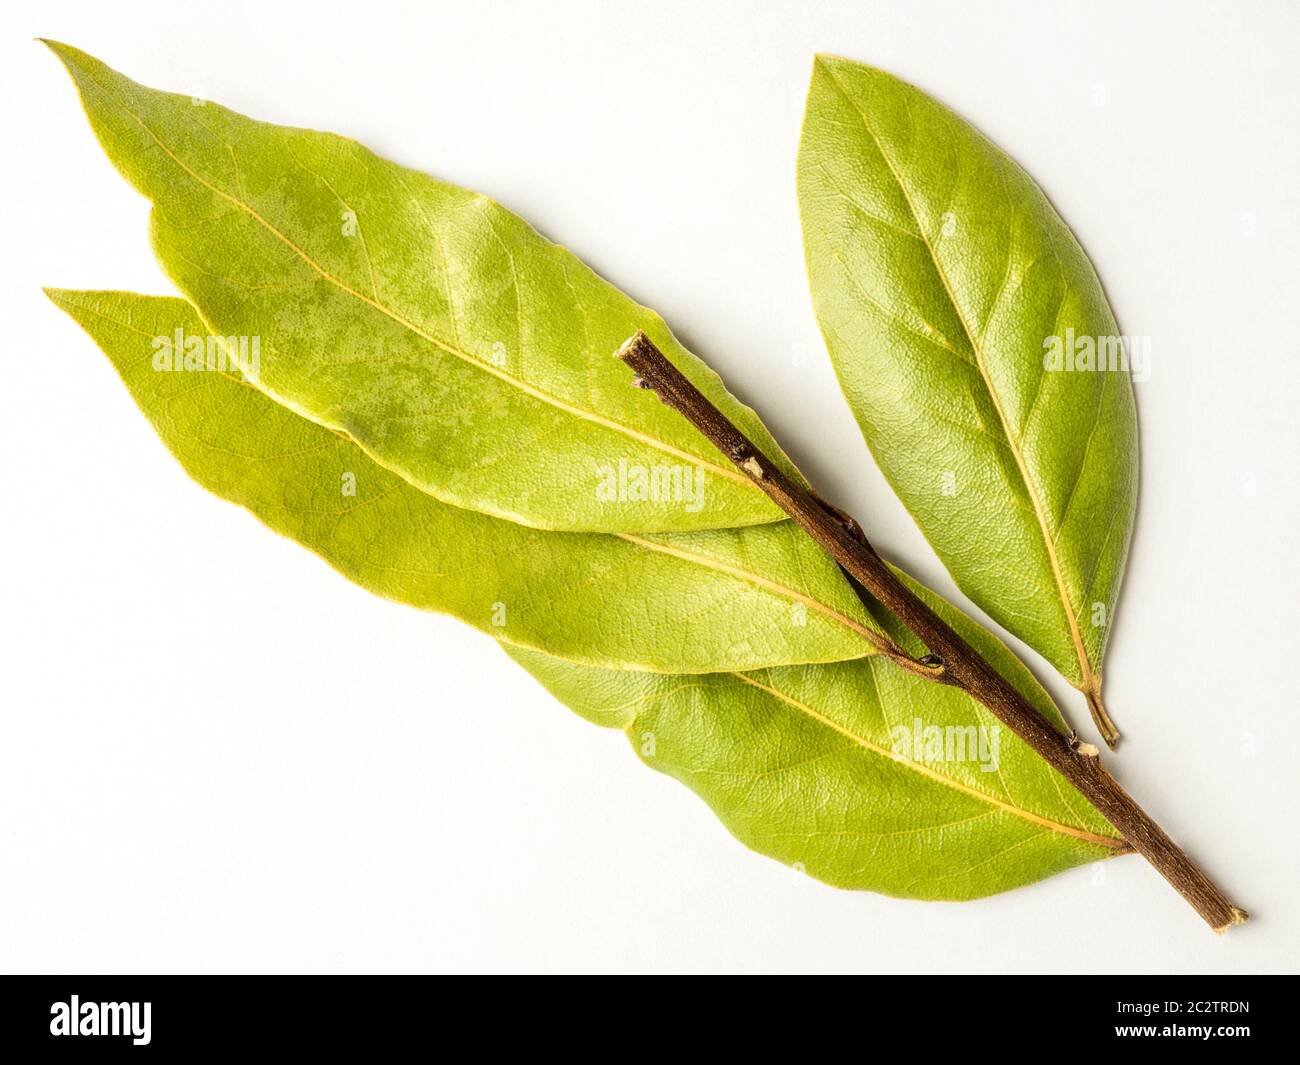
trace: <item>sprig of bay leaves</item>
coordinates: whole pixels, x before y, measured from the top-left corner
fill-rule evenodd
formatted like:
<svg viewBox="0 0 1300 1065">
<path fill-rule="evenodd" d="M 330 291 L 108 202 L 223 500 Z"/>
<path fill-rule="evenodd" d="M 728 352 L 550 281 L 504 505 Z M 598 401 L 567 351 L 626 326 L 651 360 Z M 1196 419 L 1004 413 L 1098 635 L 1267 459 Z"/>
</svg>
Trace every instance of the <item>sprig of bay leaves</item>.
<svg viewBox="0 0 1300 1065">
<path fill-rule="evenodd" d="M 123 293 L 49 290 L 50 298 L 84 327 L 109 357 L 136 403 L 186 471 L 208 490 L 248 508 L 270 527 L 312 549 L 351 580 L 398 602 L 454 614 L 499 638 L 511 656 L 575 711 L 596 723 L 624 729 L 647 765 L 677 777 L 705 798 L 732 832 L 754 849 L 800 866 L 827 883 L 920 898 L 964 899 L 1016 887 L 1065 868 L 1128 851 L 1116 832 L 1071 786 L 967 696 L 866 656 L 860 638 L 847 644 L 859 657 L 829 665 L 788 664 L 765 670 L 725 664 L 739 656 L 715 638 L 738 640 L 738 625 L 772 641 L 806 630 L 746 599 L 746 583 L 710 588 L 695 572 L 675 580 L 652 568 L 664 555 L 631 549 L 615 562 L 600 551 L 628 546 L 613 535 L 542 532 L 443 504 L 371 460 L 356 443 L 283 407 L 233 374 L 154 371 L 154 337 L 200 333 L 204 325 L 184 299 Z M 896 727 L 910 733 L 919 720 L 925 729 L 956 729 L 974 746 L 992 736 L 995 747 L 986 762 L 903 757 L 896 751 Z M 994 636 L 931 594 L 931 598 L 1063 732 L 1064 723 L 1047 693 Z M 920 654 L 914 639 L 884 612 L 872 618 L 836 571 L 832 573 L 864 621 Z M 821 556 L 820 549 L 789 521 L 724 533 L 781 535 Z M 664 672 L 647 672 L 625 658 L 652 651 Z M 710 673 L 684 674 L 713 650 Z M 356 497 L 340 496 L 344 476 L 355 477 Z M 501 625 L 493 625 L 493 603 L 505 604 Z M 802 651 L 786 646 L 786 661 L 800 664 Z"/>
<path fill-rule="evenodd" d="M 611 354 L 630 333 L 643 329 L 694 385 L 793 479 L 805 483 L 758 419 L 650 313 L 494 201 L 381 159 L 345 137 L 260 123 L 203 100 L 144 88 L 76 48 L 50 43 L 71 74 L 106 155 L 151 202 L 150 235 L 161 266 L 185 298 L 48 290 L 105 350 L 148 420 L 190 474 L 381 596 L 457 616 L 501 641 L 510 655 L 584 718 L 626 730 L 643 759 L 699 791 L 738 839 L 830 883 L 908 897 L 966 899 L 1008 889 L 1130 848 L 1065 779 L 965 693 L 925 679 L 926 649 L 900 621 L 850 584 L 826 555 L 682 418 L 640 398 Z M 1044 323 L 1039 304 L 1062 292 L 1054 324 L 1107 325 L 1088 263 L 1010 161 L 956 118 L 936 176 L 925 169 L 932 116 L 910 87 L 844 61 L 818 61 L 800 158 L 800 193 L 815 305 L 851 405 L 890 479 L 966 592 L 1084 689 L 1097 710 L 1104 633 L 1083 636 L 1078 616 L 1090 594 L 1113 606 L 1131 524 L 1136 451 L 1106 464 L 1123 429 L 1126 388 L 1049 382 L 1017 368 L 1017 345 Z M 930 239 L 938 188 L 967 157 L 1003 181 L 1001 197 L 975 208 L 956 264 Z M 594 492 L 599 470 L 617 464 L 689 463 L 709 478 L 699 507 Z M 994 635 L 907 577 L 906 582 L 1060 732 L 1070 731 L 1045 690 Z M 237 368 L 195 376 L 153 369 L 154 338 L 181 334 L 260 338 L 255 362 L 224 343 Z M 918 726 L 1000 739 L 994 766 L 900 753 L 900 735 Z M 933 506 L 912 476 L 918 462 L 972 471 L 975 486 L 956 510 Z M 1036 380 L 1042 413 L 1067 439 L 1011 434 L 1007 414 Z M 1114 499 L 1114 545 L 1084 558 L 1076 530 Z M 1001 247 L 1003 282 L 957 272 Z M 1085 451 L 1062 512 L 1059 494 L 1071 441 Z M 891 357 L 917 387 L 901 390 L 880 374 Z M 1036 279 L 1047 256 L 1067 280 L 1054 290 Z M 874 108 L 893 108 L 885 131 L 861 129 Z M 1089 397 L 1098 409 L 1092 425 L 1068 413 Z M 997 558 L 980 568 L 979 538 Z"/>
</svg>

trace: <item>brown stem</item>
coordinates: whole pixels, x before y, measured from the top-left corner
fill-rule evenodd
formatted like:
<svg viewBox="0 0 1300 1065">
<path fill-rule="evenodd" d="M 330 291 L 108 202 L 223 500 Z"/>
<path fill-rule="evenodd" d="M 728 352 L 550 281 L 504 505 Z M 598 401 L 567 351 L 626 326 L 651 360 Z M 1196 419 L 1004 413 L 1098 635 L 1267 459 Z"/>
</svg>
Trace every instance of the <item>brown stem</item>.
<svg viewBox="0 0 1300 1065">
<path fill-rule="evenodd" d="M 1061 733 L 967 643 L 894 575 L 851 518 L 816 498 L 785 475 L 676 368 L 643 333 L 638 333 L 617 352 L 618 356 L 637 374 L 636 385 L 653 390 L 664 403 L 687 419 L 835 559 L 855 579 L 923 642 L 937 660 L 923 676 L 958 687 L 981 703 L 1067 779 L 1110 822 L 1132 848 L 1144 856 L 1218 933 L 1247 919 L 1247 913 L 1233 904 L 1119 785 L 1102 764 L 1096 747 Z"/>
</svg>

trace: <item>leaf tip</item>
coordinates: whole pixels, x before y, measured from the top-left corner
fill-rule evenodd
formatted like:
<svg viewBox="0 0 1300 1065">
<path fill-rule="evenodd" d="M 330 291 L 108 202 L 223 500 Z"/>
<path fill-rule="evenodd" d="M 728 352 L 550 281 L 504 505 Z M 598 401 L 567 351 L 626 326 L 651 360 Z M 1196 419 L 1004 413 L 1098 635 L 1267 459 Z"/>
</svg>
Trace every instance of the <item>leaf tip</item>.
<svg viewBox="0 0 1300 1065">
<path fill-rule="evenodd" d="M 820 52 L 814 55 L 814 77 L 819 73 L 825 74 L 841 87 L 838 91 L 843 91 L 843 82 L 855 80 L 862 85 L 883 90 L 920 92 L 911 83 L 887 70 L 843 56 Z"/>
<path fill-rule="evenodd" d="M 814 52 L 811 74 L 811 79 L 815 84 L 819 75 L 834 77 L 834 70 L 846 62 L 844 58 L 825 52 Z"/>
<path fill-rule="evenodd" d="M 68 44 L 48 38 L 36 37 L 35 41 L 46 47 L 67 65 L 69 60 L 84 53 Z"/>
<path fill-rule="evenodd" d="M 42 291 L 50 301 L 60 308 L 64 307 L 68 301 L 72 291 L 53 287 L 46 286 L 42 286 Z"/>
<path fill-rule="evenodd" d="M 35 39 L 47 47 L 61 63 L 80 91 L 86 82 L 96 75 L 109 71 L 108 66 L 80 49 L 66 43 L 46 38 Z"/>
</svg>

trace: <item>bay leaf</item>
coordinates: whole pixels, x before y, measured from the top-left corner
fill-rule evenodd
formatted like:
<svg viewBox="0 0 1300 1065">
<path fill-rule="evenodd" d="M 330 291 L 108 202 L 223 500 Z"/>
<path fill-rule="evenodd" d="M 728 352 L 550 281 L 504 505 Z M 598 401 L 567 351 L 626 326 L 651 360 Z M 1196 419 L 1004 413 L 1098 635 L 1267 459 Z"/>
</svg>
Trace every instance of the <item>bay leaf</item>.
<svg viewBox="0 0 1300 1065">
<path fill-rule="evenodd" d="M 799 152 L 798 187 L 807 262 L 816 315 L 846 396 L 878 464 L 962 590 L 993 618 L 1044 656 L 1070 683 L 1084 692 L 1104 737 L 1115 738 L 1100 699 L 1103 661 L 1134 522 L 1138 469 L 1136 414 L 1127 357 L 1119 358 L 1118 328 L 1088 257 L 1032 179 L 988 139 L 933 98 L 884 72 L 843 59 L 819 55 L 814 66 Z M 1091 343 L 1094 360 L 1074 360 Z"/>
<path fill-rule="evenodd" d="M 871 658 L 825 664 L 748 668 L 763 657 L 870 651 L 856 629 L 882 633 L 916 656 L 925 650 L 879 606 L 869 613 L 815 545 L 790 522 L 711 532 L 640 537 L 540 531 L 442 503 L 374 463 L 351 441 L 282 407 L 231 372 L 157 369 L 160 339 L 200 335 L 204 325 L 185 300 L 128 293 L 50 290 L 50 297 L 97 341 L 164 442 L 196 481 L 306 546 L 363 587 L 397 601 L 453 614 L 501 640 L 507 651 L 560 699 L 596 723 L 623 728 L 645 761 L 695 789 L 742 842 L 833 884 L 916 898 L 971 898 L 1007 889 L 1124 850 L 1113 831 L 1064 780 L 968 696 Z M 1005 675 L 1063 732 L 1066 727 L 1048 696 L 999 640 L 903 574 L 915 590 Z M 817 586 L 832 603 L 811 607 L 807 593 Z M 783 592 L 770 573 L 793 582 Z M 687 672 L 704 664 L 718 672 Z"/>
<path fill-rule="evenodd" d="M 95 133 L 112 163 L 152 204 L 149 236 L 163 269 L 218 335 L 258 338 L 258 365 L 244 367 L 257 386 L 306 417 L 346 433 L 379 462 L 445 502 L 540 528 L 575 531 L 646 532 L 726 528 L 782 520 L 781 511 L 674 412 L 640 402 L 613 353 L 630 334 L 643 329 L 687 376 L 764 450 L 797 476 L 754 412 L 727 393 L 718 376 L 675 341 L 662 319 L 605 282 L 568 251 L 489 198 L 380 158 L 347 137 L 257 122 L 208 101 L 145 88 L 70 45 L 46 41 L 71 73 Z M 618 491 L 620 472 L 629 469 L 644 479 L 704 478 L 701 497 L 657 499 Z"/>
<path fill-rule="evenodd" d="M 244 506 L 273 529 L 308 547 L 351 580 L 388 599 L 453 615 L 498 638 L 592 665 L 686 673 L 808 661 L 832 661 L 872 653 L 878 626 L 832 561 L 790 521 L 688 534 L 549 533 L 446 504 L 369 459 L 352 440 L 295 414 L 231 373 L 205 363 L 185 369 L 162 357 L 175 348 L 174 337 L 207 339 L 206 327 L 184 299 L 123 293 L 47 290 L 53 302 L 80 323 L 110 358 L 140 409 L 188 473 L 213 493 Z"/>
<path fill-rule="evenodd" d="M 964 692 L 910 675 L 882 658 L 697 676 L 672 676 L 588 668 L 525 649 L 506 647 L 508 653 L 565 704 L 595 724 L 622 729 L 644 764 L 674 777 L 701 796 L 731 833 L 747 846 L 834 886 L 918 899 L 967 900 L 1022 886 L 1068 868 L 1128 852 L 1115 830 L 1070 784 Z M 907 584 L 1007 677 L 1058 729 L 1066 729 L 1050 697 L 1002 643 L 951 605 L 900 573 Z M 906 630 L 883 614 L 880 620 L 902 647 L 922 653 Z"/>
</svg>

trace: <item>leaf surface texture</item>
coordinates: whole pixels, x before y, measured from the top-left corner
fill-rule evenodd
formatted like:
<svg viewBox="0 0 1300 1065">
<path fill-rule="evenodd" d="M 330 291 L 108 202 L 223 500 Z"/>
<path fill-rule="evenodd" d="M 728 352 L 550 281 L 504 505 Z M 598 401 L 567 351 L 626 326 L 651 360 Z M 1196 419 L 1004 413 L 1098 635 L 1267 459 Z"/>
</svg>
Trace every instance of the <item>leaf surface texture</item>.
<svg viewBox="0 0 1300 1065">
<path fill-rule="evenodd" d="M 370 460 L 352 440 L 299 416 L 233 376 L 213 371 L 158 371 L 153 366 L 156 338 L 203 334 L 204 325 L 185 300 L 128 293 L 50 290 L 51 299 L 84 327 L 110 358 L 140 408 L 188 473 L 211 492 L 245 506 L 270 527 L 307 546 L 356 583 L 388 599 L 453 615 L 499 638 L 598 666 L 688 673 L 807 661 L 832 661 L 874 652 L 870 640 L 880 629 L 830 559 L 790 521 L 690 534 L 631 535 L 545 532 L 444 503 Z"/>
<path fill-rule="evenodd" d="M 798 185 L 807 263 L 816 314 L 845 394 L 877 462 L 963 591 L 1007 629 L 1041 652 L 1069 681 L 1099 703 L 1102 663 L 1134 521 L 1138 455 L 1134 400 L 1128 371 L 1048 370 L 1051 338 L 1118 338 L 1118 328 L 1088 258 L 1035 183 L 1010 158 L 967 123 L 921 91 L 879 70 L 823 55 L 815 62 L 799 152 Z"/>
<path fill-rule="evenodd" d="M 676 342 L 660 317 L 640 306 L 496 201 L 377 157 L 355 141 L 328 133 L 257 122 L 210 102 L 145 88 L 71 46 L 47 42 L 70 71 L 99 142 L 114 165 L 151 203 L 151 242 L 166 273 L 218 334 L 261 338 L 257 385 L 304 416 L 347 433 L 380 462 L 443 501 L 536 527 L 574 531 L 676 531 L 731 527 L 781 520 L 782 513 L 688 424 L 667 408 L 642 402 L 612 352 L 640 328 L 769 455 L 790 466 L 755 414 L 728 394 L 715 374 Z M 700 468 L 706 480 L 701 507 L 601 495 L 601 484 L 622 464 L 646 471 Z"/>
<path fill-rule="evenodd" d="M 833 885 L 919 899 L 970 899 L 1018 887 L 1077 865 L 1126 852 L 1114 829 L 1057 772 L 967 695 L 907 673 L 880 657 L 827 665 L 790 666 L 756 672 L 674 677 L 583 668 L 536 652 L 507 647 L 507 652 L 571 709 L 602 726 L 622 728 L 644 763 L 677 779 L 699 794 L 741 843 Z M 1001 642 L 942 599 L 900 574 L 921 596 L 1013 682 L 1059 728 L 1065 727 L 1048 695 Z M 902 646 L 919 651 L 905 631 L 882 617 Z"/>
</svg>

